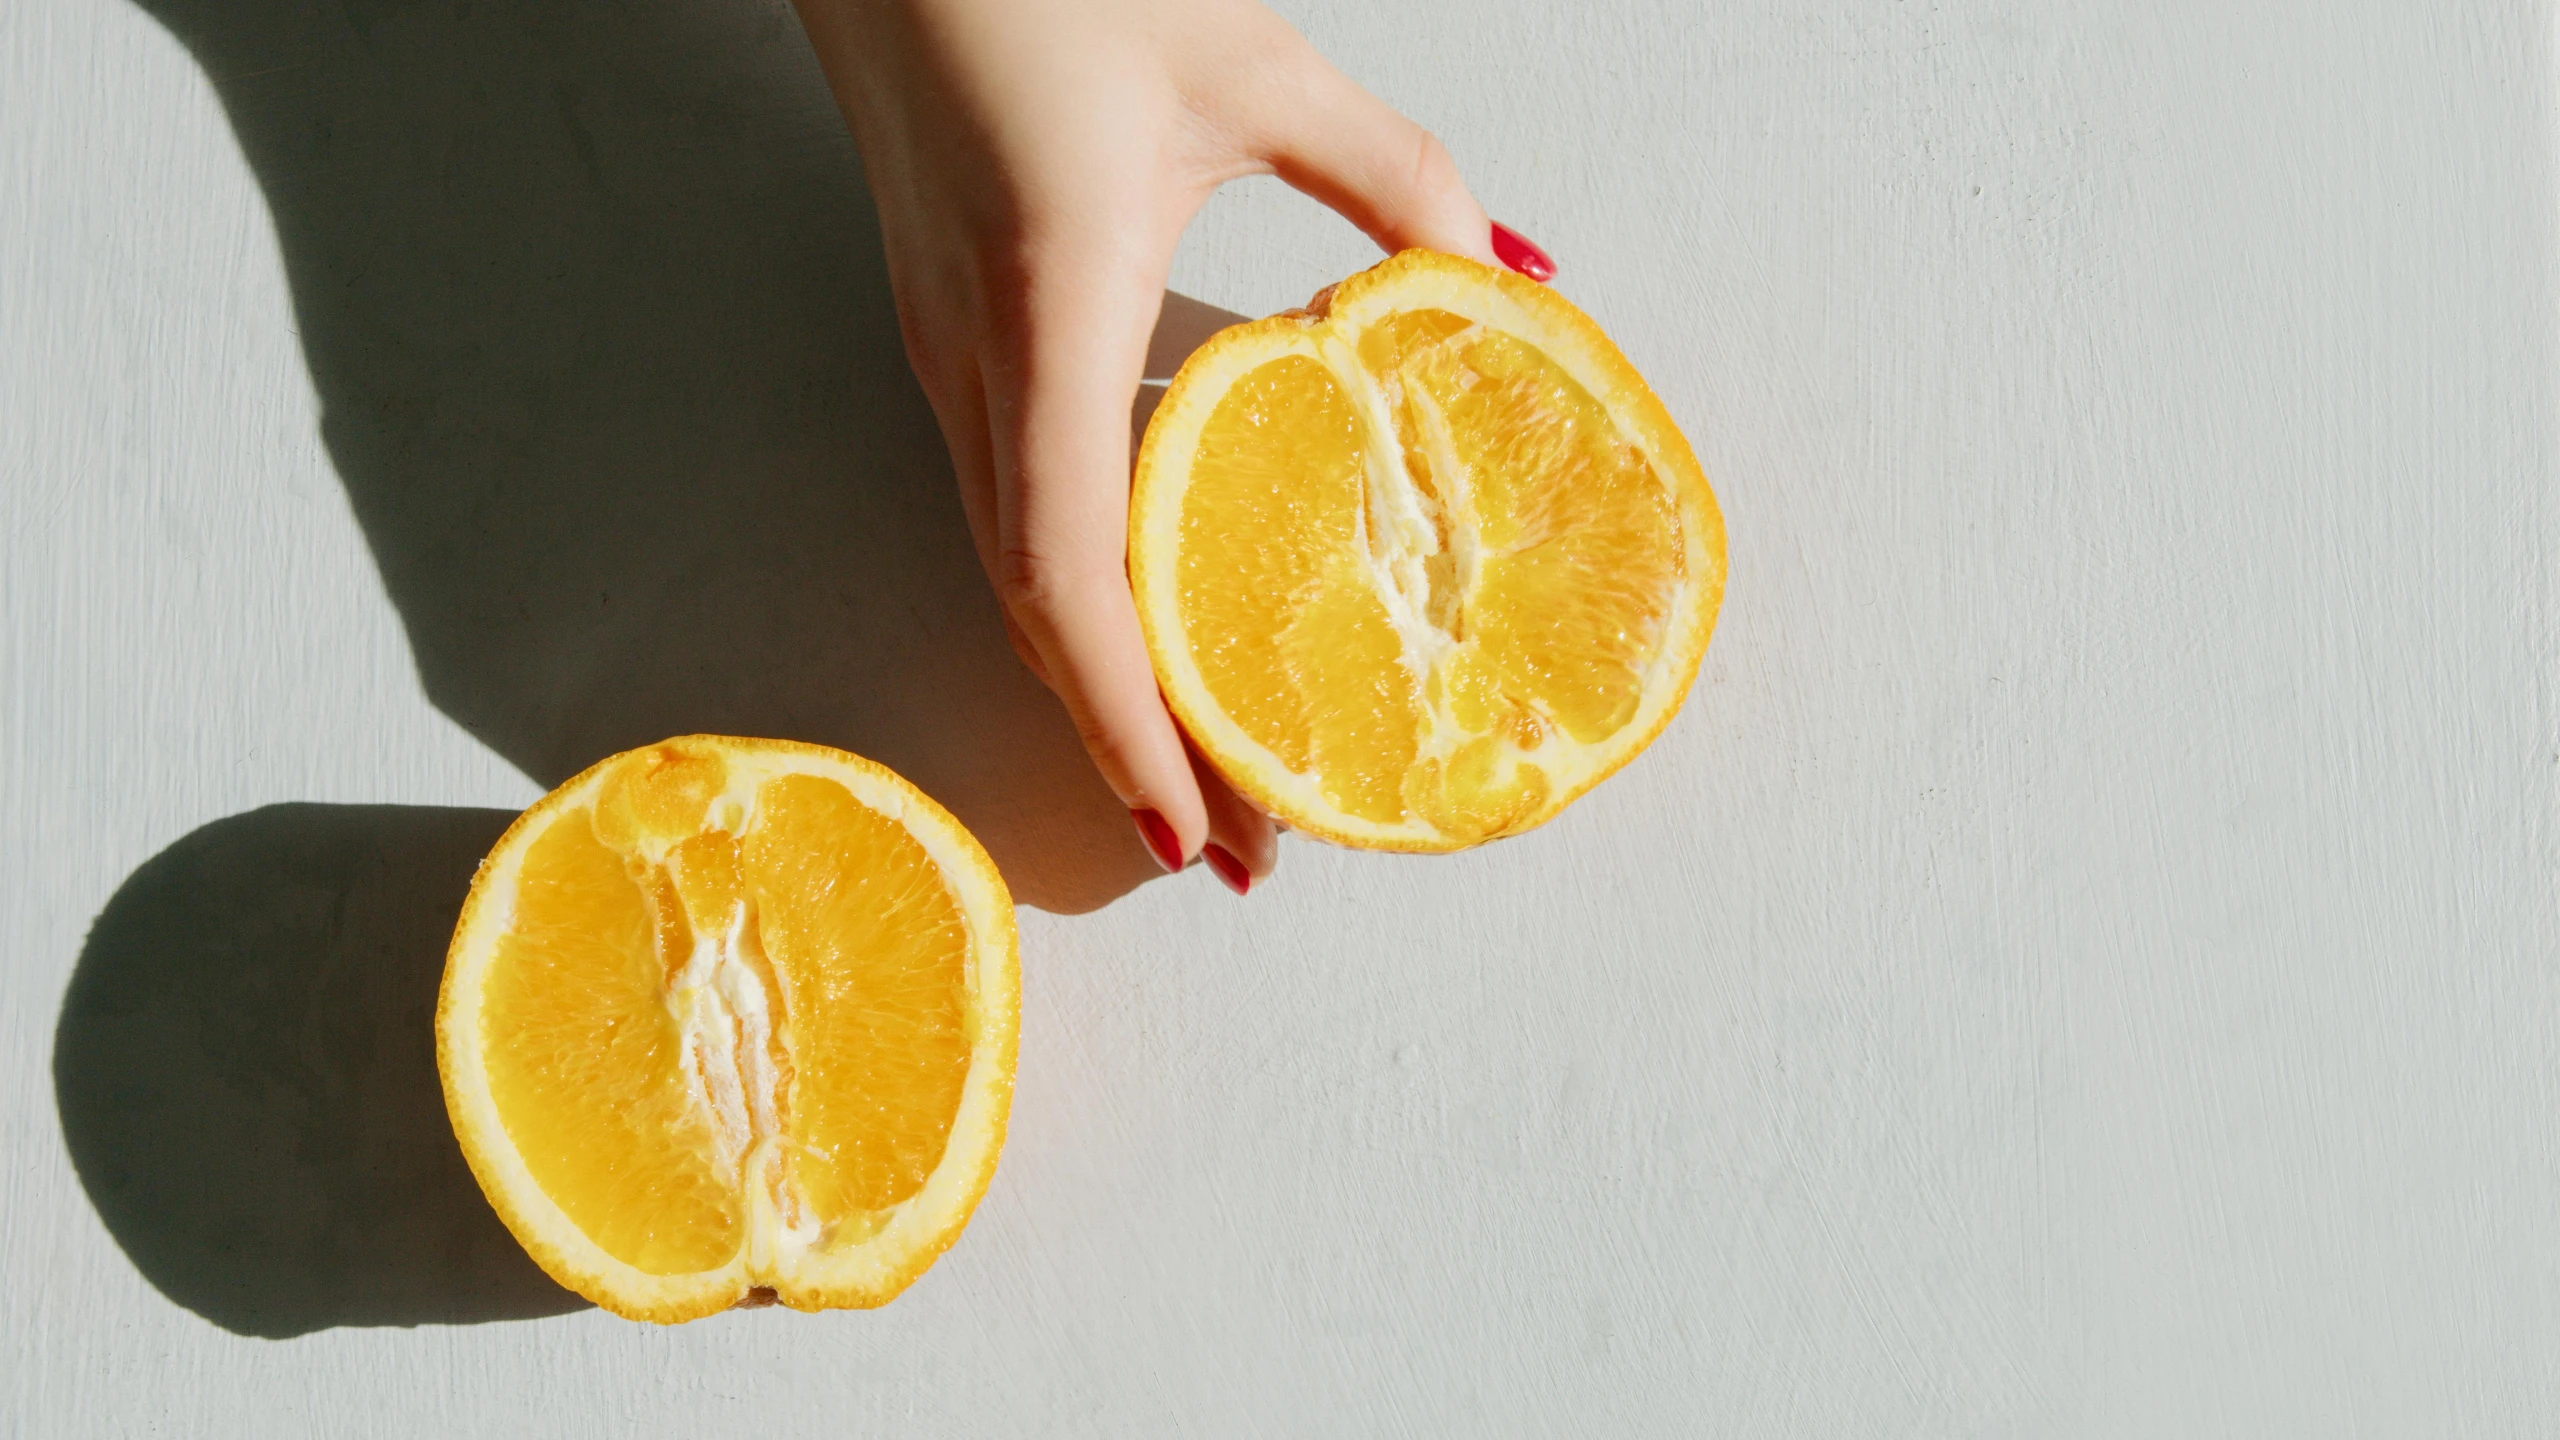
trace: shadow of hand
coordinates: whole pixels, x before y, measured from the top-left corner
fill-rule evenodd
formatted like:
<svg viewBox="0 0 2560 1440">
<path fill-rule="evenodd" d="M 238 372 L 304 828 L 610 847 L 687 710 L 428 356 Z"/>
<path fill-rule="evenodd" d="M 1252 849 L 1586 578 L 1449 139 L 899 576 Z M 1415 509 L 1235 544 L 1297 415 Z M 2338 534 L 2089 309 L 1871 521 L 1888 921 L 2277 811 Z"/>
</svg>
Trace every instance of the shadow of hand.
<svg viewBox="0 0 2560 1440">
<path fill-rule="evenodd" d="M 1053 698 L 1015 660 L 968 540 L 938 428 L 906 366 L 858 159 L 788 7 L 557 0 L 145 0 L 211 73 L 274 214 L 331 453 L 405 627 L 431 701 L 546 787 L 609 753 L 688 731 L 776 736 L 830 743 L 887 763 L 946 805 L 988 846 L 1019 901 L 1058 912 L 1091 910 L 1157 873 Z M 1169 316 L 1205 334 L 1196 301 Z"/>
<path fill-rule="evenodd" d="M 984 841 L 1020 902 L 1067 913 L 1100 906 L 1158 872 L 1053 700 L 1014 658 L 968 540 L 939 433 L 905 363 L 863 180 L 843 127 L 788 7 L 576 0 L 143 0 L 208 69 L 273 212 L 330 451 L 437 706 L 546 787 L 617 750 L 691 731 L 830 742 L 891 765 L 946 805 Z M 500 812 L 286 804 L 207 825 L 135 872 L 100 917 L 75 971 L 56 1035 L 55 1082 L 65 1135 L 85 1189 L 137 1267 L 175 1301 L 236 1332 L 283 1337 L 333 1325 L 449 1322 L 553 1314 L 583 1304 L 534 1268 L 487 1206 L 452 1140 L 435 1071 L 431 1021 L 444 950 L 476 862 L 512 818 Z M 1160 378 L 1229 314 L 1171 296 L 1149 373 Z"/>
</svg>

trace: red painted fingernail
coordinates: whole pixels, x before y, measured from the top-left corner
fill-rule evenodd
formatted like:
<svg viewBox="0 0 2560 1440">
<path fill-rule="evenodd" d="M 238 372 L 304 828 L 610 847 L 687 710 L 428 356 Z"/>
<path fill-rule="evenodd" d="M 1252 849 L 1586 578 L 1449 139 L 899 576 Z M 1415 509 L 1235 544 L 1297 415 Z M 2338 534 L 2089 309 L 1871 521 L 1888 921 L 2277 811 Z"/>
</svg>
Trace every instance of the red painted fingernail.
<svg viewBox="0 0 2560 1440">
<path fill-rule="evenodd" d="M 1178 839 L 1169 823 L 1157 812 L 1150 808 L 1132 809 L 1132 816 L 1147 848 L 1167 871 L 1177 873 L 1185 867 Z"/>
<path fill-rule="evenodd" d="M 1552 279 L 1557 270 L 1554 262 L 1544 251 L 1508 226 L 1495 221 L 1491 227 L 1491 242 L 1495 255 L 1509 268 L 1537 282 L 1544 283 Z"/>
<path fill-rule="evenodd" d="M 1238 896 L 1246 895 L 1251 887 L 1253 877 L 1245 865 L 1221 846 L 1213 843 L 1204 846 L 1202 857 L 1208 866 L 1226 886 Z"/>
</svg>

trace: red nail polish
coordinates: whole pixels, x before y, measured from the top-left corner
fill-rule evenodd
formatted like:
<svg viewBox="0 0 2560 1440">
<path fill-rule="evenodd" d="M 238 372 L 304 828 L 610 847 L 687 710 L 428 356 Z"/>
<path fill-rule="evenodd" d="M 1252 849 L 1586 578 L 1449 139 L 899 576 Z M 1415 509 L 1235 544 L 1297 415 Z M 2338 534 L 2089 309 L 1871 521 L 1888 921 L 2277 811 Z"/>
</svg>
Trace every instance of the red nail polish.
<svg viewBox="0 0 2560 1440">
<path fill-rule="evenodd" d="M 1213 843 L 1203 847 L 1202 857 L 1208 866 L 1226 886 L 1238 896 L 1248 894 L 1253 878 L 1245 865 L 1222 847 Z"/>
<path fill-rule="evenodd" d="M 1495 221 L 1491 227 L 1491 245 L 1497 257 L 1511 269 L 1541 284 L 1550 281 L 1556 272 L 1555 263 L 1544 251 L 1508 226 Z"/>
<path fill-rule="evenodd" d="M 1185 867 L 1179 842 L 1170 824 L 1157 812 L 1150 808 L 1133 809 L 1131 814 L 1148 849 L 1167 871 L 1177 873 Z"/>
</svg>

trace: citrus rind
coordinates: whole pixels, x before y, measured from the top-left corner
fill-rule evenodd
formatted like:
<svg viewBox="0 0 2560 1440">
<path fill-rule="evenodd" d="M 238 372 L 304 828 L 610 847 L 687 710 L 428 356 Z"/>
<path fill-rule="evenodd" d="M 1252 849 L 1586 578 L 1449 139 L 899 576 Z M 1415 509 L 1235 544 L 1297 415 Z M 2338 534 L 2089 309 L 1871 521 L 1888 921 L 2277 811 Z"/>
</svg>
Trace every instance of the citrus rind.
<svg viewBox="0 0 2560 1440">
<path fill-rule="evenodd" d="M 1550 288 L 1462 257 L 1409 249 L 1320 293 L 1307 308 L 1228 328 L 1196 350 L 1166 389 L 1142 440 L 1133 481 L 1128 559 L 1131 584 L 1151 661 L 1166 701 L 1195 745 L 1227 780 L 1259 807 L 1301 833 L 1351 847 L 1408 852 L 1448 852 L 1541 825 L 1641 752 L 1668 725 L 1692 685 L 1717 616 L 1725 579 L 1725 532 L 1719 508 L 1693 451 L 1659 399 L 1596 324 Z M 1624 724 L 1601 742 L 1540 751 L 1549 781 L 1543 800 L 1487 834 L 1450 834 L 1416 814 L 1389 824 L 1347 813 L 1327 797 L 1320 774 L 1292 769 L 1235 721 L 1212 695 L 1193 653 L 1176 580 L 1185 487 L 1204 427 L 1222 398 L 1248 374 L 1282 356 L 1299 355 L 1324 363 L 1325 332 L 1358 334 L 1390 314 L 1421 309 L 1440 309 L 1533 344 L 1580 383 L 1646 457 L 1679 515 L 1681 584 L 1643 678 L 1637 708 Z"/>
<path fill-rule="evenodd" d="M 888 768 L 838 749 L 787 741 L 689 735 L 650 748 L 716 752 L 725 763 L 733 798 L 780 774 L 807 774 L 836 781 L 864 806 L 899 823 L 933 860 L 966 920 L 970 936 L 965 985 L 973 1007 L 974 1033 L 968 1069 L 942 1158 L 919 1191 L 901 1202 L 867 1237 L 831 1250 L 803 1249 L 797 1255 L 751 1238 L 725 1266 L 690 1274 L 649 1274 L 609 1254 L 580 1229 L 540 1185 L 510 1136 L 486 1081 L 479 996 L 512 910 L 517 878 L 531 842 L 560 817 L 592 804 L 601 781 L 625 755 L 607 758 L 552 791 L 511 825 L 477 871 L 449 951 L 436 1018 L 438 1061 L 447 1107 L 464 1157 L 498 1215 L 539 1266 L 557 1282 L 618 1316 L 661 1323 L 684 1322 L 767 1297 L 799 1310 L 879 1306 L 910 1286 L 958 1236 L 991 1181 L 1005 1134 L 1018 1045 L 1019 1005 L 1018 939 L 1009 893 L 986 851 L 949 813 Z"/>
</svg>

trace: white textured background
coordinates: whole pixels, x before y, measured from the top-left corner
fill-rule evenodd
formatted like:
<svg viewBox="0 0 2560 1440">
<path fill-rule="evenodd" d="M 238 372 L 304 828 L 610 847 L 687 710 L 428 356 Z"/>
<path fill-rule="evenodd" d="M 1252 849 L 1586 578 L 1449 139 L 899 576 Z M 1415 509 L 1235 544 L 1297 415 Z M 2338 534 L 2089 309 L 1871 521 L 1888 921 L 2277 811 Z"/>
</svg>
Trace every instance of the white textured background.
<svg viewBox="0 0 2560 1440">
<path fill-rule="evenodd" d="M 1290 12 L 1345 67 L 1446 136 L 1490 208 L 1542 242 L 1690 431 L 1731 523 L 1730 598 L 1689 707 L 1644 760 L 1538 834 L 1423 863 L 1290 846 L 1278 881 L 1240 904 L 1199 872 L 1125 894 L 1137 853 L 1002 650 L 917 399 L 899 371 L 858 174 L 796 31 L 770 0 L 12 0 L 0 9 L 0 1159 L 0 1431 L 24 1435 L 759 1434 L 2533 1437 L 2560 1433 L 2560 726 L 2560 309 L 2552 5 L 2511 0 L 1306 1 Z M 458 879 L 504 809 L 617 744 L 754 723 L 871 750 L 951 799 L 1058 915 L 1026 913 L 1026 1034 L 1012 1146 L 964 1241 L 904 1299 L 876 1314 L 739 1313 L 660 1333 L 542 1295 L 450 1190 L 418 1025 Z M 1245 185 L 1212 203 L 1175 277 L 1184 293 L 1259 314 L 1367 262 L 1356 234 L 1285 191 Z"/>
</svg>

